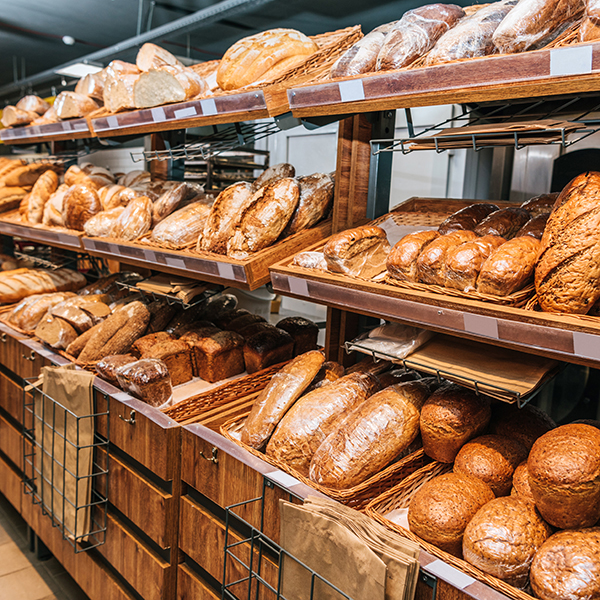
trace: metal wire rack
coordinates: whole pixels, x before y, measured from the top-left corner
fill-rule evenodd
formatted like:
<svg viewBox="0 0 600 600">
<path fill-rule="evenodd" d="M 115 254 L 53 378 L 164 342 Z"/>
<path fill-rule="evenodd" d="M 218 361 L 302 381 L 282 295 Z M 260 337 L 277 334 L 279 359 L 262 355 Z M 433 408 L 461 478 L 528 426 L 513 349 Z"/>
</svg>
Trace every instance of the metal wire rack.
<svg viewBox="0 0 600 600">
<path fill-rule="evenodd" d="M 189 160 L 200 157 L 207 159 L 225 152 L 243 149 L 260 140 L 268 137 L 280 131 L 276 121 L 268 122 L 235 123 L 224 126 L 212 126 L 214 133 L 202 137 L 196 141 L 176 146 L 163 150 L 153 150 L 131 153 L 132 160 L 136 162 L 156 160 L 160 161 L 171 160 Z"/>
<path fill-rule="evenodd" d="M 575 132 L 568 127 L 544 128 L 543 133 L 554 134 L 553 139 L 544 143 L 551 145 L 559 145 L 565 148 L 582 141 L 600 130 L 600 119 L 589 117 L 600 110 L 600 103 L 590 106 L 589 98 L 578 97 L 557 101 L 540 100 L 527 102 L 523 107 L 507 103 L 482 110 L 482 106 L 470 106 L 462 105 L 460 114 L 454 115 L 435 125 L 425 127 L 416 133 L 411 108 L 404 108 L 409 138 L 381 139 L 371 140 L 371 153 L 375 155 L 385 152 L 401 152 L 405 154 L 420 150 L 434 150 L 438 153 L 459 148 L 468 148 L 476 151 L 503 146 L 513 146 L 518 150 L 530 145 L 540 143 L 539 139 L 528 139 L 531 135 L 542 131 L 510 131 L 508 126 L 530 118 L 533 114 L 537 120 L 550 119 L 570 113 L 569 122 L 580 126 Z M 458 140 L 456 134 L 463 125 L 470 126 L 484 124 L 507 124 L 507 130 L 495 132 L 493 136 L 489 133 L 467 133 Z M 415 144 L 431 135 L 430 147 L 419 147 Z M 453 127 L 452 135 L 445 135 L 440 132 Z M 454 143 L 453 148 L 441 147 L 450 142 Z"/>
<path fill-rule="evenodd" d="M 117 287 L 127 290 L 133 293 L 139 293 L 144 301 L 157 301 L 166 300 L 168 305 L 180 305 L 185 310 L 198 306 L 204 303 L 211 297 L 223 291 L 224 286 L 216 285 L 205 291 L 192 302 L 187 303 L 173 294 L 163 294 L 142 289 L 133 284 L 117 281 Z"/>
<path fill-rule="evenodd" d="M 53 270 L 64 268 L 69 268 L 82 271 L 89 277 L 95 278 L 107 275 L 109 271 L 108 267 L 103 259 L 86 254 L 62 250 L 47 246 L 33 246 L 28 242 L 18 244 L 13 252 L 15 257 L 21 260 L 30 262 L 35 266 L 46 269 Z"/>
<path fill-rule="evenodd" d="M 39 384 L 33 380 L 25 380 L 24 395 L 23 481 L 25 494 L 30 495 L 33 503 L 40 505 L 42 514 L 50 518 L 53 526 L 59 528 L 64 539 L 70 543 L 76 553 L 87 551 L 105 543 L 107 527 L 107 506 L 109 440 L 98 435 L 95 430 L 96 419 L 106 418 L 107 438 L 109 430 L 109 396 L 95 393 L 94 406 L 92 414 L 79 415 L 65 407 L 42 391 Z M 99 464 L 99 451 L 105 454 L 104 467 Z"/>
</svg>

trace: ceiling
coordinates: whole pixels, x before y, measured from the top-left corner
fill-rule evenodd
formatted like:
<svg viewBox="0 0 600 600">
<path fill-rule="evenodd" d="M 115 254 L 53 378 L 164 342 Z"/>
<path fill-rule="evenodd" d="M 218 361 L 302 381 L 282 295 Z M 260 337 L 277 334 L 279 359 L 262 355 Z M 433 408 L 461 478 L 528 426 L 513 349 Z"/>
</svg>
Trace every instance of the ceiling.
<svg viewBox="0 0 600 600">
<path fill-rule="evenodd" d="M 139 24 L 142 33 L 219 3 L 214 0 L 52 0 L 0 0 L 0 87 L 81 57 L 136 36 Z M 364 33 L 383 23 L 399 19 L 406 10 L 425 3 L 417 0 L 279 0 L 274 0 L 257 8 L 238 12 L 229 18 L 199 27 L 189 34 L 172 34 L 154 41 L 177 55 L 191 58 L 197 62 L 221 57 L 228 47 L 240 38 L 274 27 L 290 27 L 312 35 L 361 23 Z M 61 90 L 60 77 L 53 81 L 36 84 L 31 91 L 43 95 L 49 95 L 51 84 L 55 84 L 57 92 Z M 136 49 L 131 49 L 101 61 L 105 65 L 113 58 L 135 61 Z M 21 93 L 0 95 L 4 102 L 17 100 Z M 63 43 L 62 36 L 71 36 L 76 42 L 70 46 Z"/>
</svg>

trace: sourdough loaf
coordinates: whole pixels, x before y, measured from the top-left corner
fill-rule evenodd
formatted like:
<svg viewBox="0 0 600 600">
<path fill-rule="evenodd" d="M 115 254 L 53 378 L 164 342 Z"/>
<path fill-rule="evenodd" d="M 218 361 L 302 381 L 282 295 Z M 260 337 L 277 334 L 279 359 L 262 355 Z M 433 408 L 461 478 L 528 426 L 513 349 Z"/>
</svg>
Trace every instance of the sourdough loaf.
<svg viewBox="0 0 600 600">
<path fill-rule="evenodd" d="M 38 114 L 32 111 L 23 110 L 11 105 L 8 105 L 3 108 L 1 123 L 5 128 L 28 125 L 38 118 Z"/>
<path fill-rule="evenodd" d="M 208 91 L 205 81 L 192 70 L 181 67 L 169 66 L 162 66 L 143 73 L 136 79 L 133 85 L 133 99 L 135 108 L 149 108 L 175 102 L 180 102 L 191 100 Z"/>
<path fill-rule="evenodd" d="M 95 188 L 84 185 L 72 185 L 65 193 L 63 200 L 63 220 L 65 227 L 81 231 L 84 231 L 84 224 L 94 215 L 102 211 L 102 206 Z"/>
<path fill-rule="evenodd" d="M 98 73 L 90 73 L 81 78 L 78 82 L 75 88 L 75 92 L 82 95 L 87 96 L 95 100 L 103 101 L 104 88 L 105 78 L 104 74 Z"/>
<path fill-rule="evenodd" d="M 393 278 L 402 281 L 411 281 L 415 282 L 418 280 L 417 263 L 417 259 L 426 246 L 439 236 L 438 232 L 431 230 L 413 232 L 405 236 L 391 249 L 386 261 L 386 266 L 388 274 Z"/>
<path fill-rule="evenodd" d="M 252 184 L 252 190 L 255 191 L 268 184 L 283 178 L 291 178 L 295 177 L 295 167 L 289 163 L 279 163 L 266 168 L 261 174 Z"/>
<path fill-rule="evenodd" d="M 522 203 L 520 207 L 530 213 L 533 218 L 540 215 L 546 214 L 551 212 L 560 193 L 548 193 L 536 196 Z"/>
<path fill-rule="evenodd" d="M 311 227 L 324 218 L 330 210 L 334 194 L 334 184 L 332 179 L 329 175 L 321 173 L 315 173 L 315 174 L 303 177 L 297 179 L 300 189 L 298 205 L 283 232 L 281 236 L 286 237 L 300 231 Z"/>
<path fill-rule="evenodd" d="M 543 213 L 531 218 L 515 235 L 515 239 L 522 236 L 530 236 L 540 241 L 544 232 L 547 221 L 551 213 Z"/>
<path fill-rule="evenodd" d="M 134 240 L 148 232 L 151 228 L 152 224 L 152 213 L 153 205 L 151 200 L 145 196 L 137 196 L 127 205 L 123 211 L 117 218 L 110 233 L 110 237 L 126 240 Z"/>
<path fill-rule="evenodd" d="M 108 210 L 101 211 L 90 218 L 84 223 L 83 229 L 86 235 L 90 237 L 109 237 L 117 221 L 125 209 L 122 205 Z"/>
<path fill-rule="evenodd" d="M 177 210 L 165 218 L 152 229 L 151 240 L 158 243 L 167 245 L 174 248 L 181 248 L 198 242 L 201 237 L 203 231 L 210 212 L 210 206 L 202 202 L 194 202 Z"/>
<path fill-rule="evenodd" d="M 136 57 L 136 65 L 139 70 L 143 72 L 161 68 L 166 66 L 183 67 L 182 63 L 172 54 L 165 49 L 152 43 L 144 43 L 140 49 Z"/>
</svg>

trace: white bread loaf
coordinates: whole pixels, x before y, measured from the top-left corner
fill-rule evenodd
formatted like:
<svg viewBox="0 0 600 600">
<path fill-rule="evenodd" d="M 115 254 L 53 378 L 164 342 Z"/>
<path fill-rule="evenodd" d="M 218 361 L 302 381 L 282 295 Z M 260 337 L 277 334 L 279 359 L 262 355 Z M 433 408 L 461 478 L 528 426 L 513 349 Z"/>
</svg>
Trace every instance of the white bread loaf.
<svg viewBox="0 0 600 600">
<path fill-rule="evenodd" d="M 38 117 L 38 113 L 23 110 L 11 105 L 8 105 L 3 108 L 1 122 L 4 127 L 9 127 L 25 125 L 29 124 Z"/>
<path fill-rule="evenodd" d="M 133 92 L 134 96 L 134 104 L 136 108 L 149 108 L 175 102 L 180 102 L 193 99 L 195 97 L 208 91 L 208 87 L 204 80 L 192 70 L 188 69 L 169 66 L 165 66 L 158 69 L 152 69 L 141 74 L 134 84 Z"/>
<path fill-rule="evenodd" d="M 81 78 L 78 82 L 75 88 L 75 92 L 103 102 L 103 97 L 105 78 L 104 73 L 90 73 Z"/>
<path fill-rule="evenodd" d="M 64 227 L 64 222 L 62 214 L 64 197 L 66 192 L 70 187 L 66 184 L 62 184 L 58 188 L 49 198 L 44 207 L 42 223 L 47 226 L 51 225 Z"/>
<path fill-rule="evenodd" d="M 19 100 L 16 105 L 16 108 L 23 110 L 37 113 L 38 115 L 42 115 L 50 108 L 50 104 L 38 96 L 34 95 L 27 95 Z"/>
<path fill-rule="evenodd" d="M 182 63 L 172 54 L 163 48 L 151 43 L 145 43 L 140 49 L 136 58 L 136 65 L 141 72 L 149 71 L 152 69 L 158 69 L 167 66 L 183 67 Z"/>
<path fill-rule="evenodd" d="M 131 109 L 135 107 L 134 98 L 134 86 L 139 76 L 138 74 L 122 74 L 116 73 L 107 75 L 103 96 L 105 108 L 112 113 L 118 112 L 120 110 Z"/>
<path fill-rule="evenodd" d="M 83 117 L 100 107 L 95 101 L 88 97 L 74 92 L 62 92 L 57 96 L 53 106 L 59 119 L 79 118 Z"/>
<path fill-rule="evenodd" d="M 58 122 L 59 120 L 55 109 L 53 105 L 41 116 L 31 122 L 31 126 L 32 125 L 36 126 L 49 124 Z"/>
</svg>

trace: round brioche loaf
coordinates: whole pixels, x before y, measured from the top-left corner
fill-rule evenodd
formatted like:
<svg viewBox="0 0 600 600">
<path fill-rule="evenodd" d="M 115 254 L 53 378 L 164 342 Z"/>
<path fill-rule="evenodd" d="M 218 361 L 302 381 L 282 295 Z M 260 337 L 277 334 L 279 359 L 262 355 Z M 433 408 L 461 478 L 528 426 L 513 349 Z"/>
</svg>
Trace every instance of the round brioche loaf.
<svg viewBox="0 0 600 600">
<path fill-rule="evenodd" d="M 489 399 L 455 384 L 445 384 L 433 393 L 425 403 L 421 412 L 420 425 L 424 450 L 426 454 L 435 460 L 446 463 L 453 462 L 460 448 L 468 441 L 484 431 L 490 421 L 491 411 Z"/>
<path fill-rule="evenodd" d="M 463 540 L 463 555 L 465 560 L 487 573 L 499 578 L 520 589 L 526 586 L 532 561 L 537 551 L 551 534 L 550 528 L 543 520 L 533 506 L 513 497 L 502 497 L 491 501 L 481 508 L 470 521 L 465 530 Z"/>
<path fill-rule="evenodd" d="M 521 408 L 514 404 L 498 403 L 493 409 L 493 415 L 490 425 L 489 432 L 517 439 L 525 445 L 529 451 L 536 440 L 547 432 L 556 427 L 556 423 L 544 412 L 538 408 L 528 404 Z"/>
<path fill-rule="evenodd" d="M 593 526 L 600 519 L 600 430 L 586 424 L 569 424 L 557 428 L 545 434 L 535 442 L 529 456 L 527 465 L 531 490 L 536 506 L 546 521 L 557 528 L 570 529 Z"/>
<path fill-rule="evenodd" d="M 426 541 L 455 556 L 461 557 L 463 533 L 468 524 L 479 509 L 494 498 L 494 494 L 486 483 L 472 476 L 460 473 L 448 473 L 426 482 L 414 495 L 409 503 L 408 518 L 410 530 Z"/>
<path fill-rule="evenodd" d="M 600 598 L 600 528 L 596 527 L 583 530 L 561 531 L 551 536 L 542 546 L 537 553 L 531 565 L 530 580 L 532 589 L 536 597 L 542 600 L 588 600 Z"/>
<path fill-rule="evenodd" d="M 503 436 L 490 434 L 477 437 L 463 446 L 455 459 L 454 471 L 469 474 L 479 478 L 488 484 L 496 496 L 507 496 L 510 492 L 514 471 L 521 462 L 526 459 L 528 453 L 526 447 L 518 440 Z"/>
<path fill-rule="evenodd" d="M 529 483 L 529 475 L 527 467 L 527 461 L 525 461 L 516 467 L 513 477 L 513 486 L 511 492 L 511 496 L 516 497 L 523 501 L 527 502 L 531 504 L 535 504 Z"/>
</svg>

